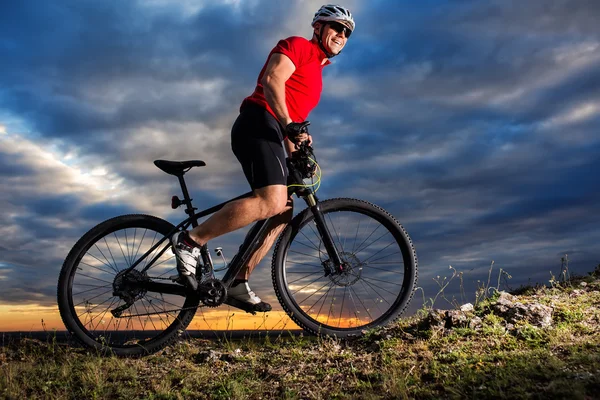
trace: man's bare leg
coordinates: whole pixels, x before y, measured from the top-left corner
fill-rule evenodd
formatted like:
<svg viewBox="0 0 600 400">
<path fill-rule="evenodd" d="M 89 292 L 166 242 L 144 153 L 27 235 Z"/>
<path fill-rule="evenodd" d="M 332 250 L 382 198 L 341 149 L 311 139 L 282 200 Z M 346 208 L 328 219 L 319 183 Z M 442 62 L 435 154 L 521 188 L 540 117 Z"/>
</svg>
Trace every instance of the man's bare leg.
<svg viewBox="0 0 600 400">
<path fill-rule="evenodd" d="M 252 197 L 245 198 L 234 201 L 227 204 L 200 225 L 189 232 L 190 238 L 201 245 L 206 244 L 209 240 L 244 227 L 254 222 L 280 214 L 287 209 L 287 187 L 283 185 L 272 185 L 255 190 Z"/>
<path fill-rule="evenodd" d="M 238 229 L 256 221 L 278 216 L 274 220 L 269 222 L 267 237 L 252 256 L 250 267 L 246 266 L 244 273 L 238 275 L 246 278 L 270 248 L 279 233 L 291 216 L 292 208 L 287 202 L 287 187 L 283 185 L 272 185 L 255 190 L 251 197 L 238 200 L 227 204 L 208 219 L 188 233 L 180 233 L 173 237 L 174 245 L 177 249 L 179 275 L 185 285 L 195 290 L 198 284 L 193 274 L 193 267 L 198 261 L 197 257 L 192 254 L 194 245 L 190 242 L 194 241 L 198 245 L 206 244 L 210 239 Z M 267 312 L 272 309 L 270 304 L 264 302 L 248 287 L 247 279 L 237 279 L 228 291 L 228 304 L 241 308 L 249 312 Z"/>
<path fill-rule="evenodd" d="M 254 269 L 260 262 L 271 248 L 274 242 L 290 221 L 293 214 L 293 203 L 291 198 L 290 198 L 283 212 L 271 218 L 268 222 L 268 232 L 260 246 L 251 256 L 246 266 L 243 267 L 236 277 L 236 279 L 247 280 Z"/>
</svg>

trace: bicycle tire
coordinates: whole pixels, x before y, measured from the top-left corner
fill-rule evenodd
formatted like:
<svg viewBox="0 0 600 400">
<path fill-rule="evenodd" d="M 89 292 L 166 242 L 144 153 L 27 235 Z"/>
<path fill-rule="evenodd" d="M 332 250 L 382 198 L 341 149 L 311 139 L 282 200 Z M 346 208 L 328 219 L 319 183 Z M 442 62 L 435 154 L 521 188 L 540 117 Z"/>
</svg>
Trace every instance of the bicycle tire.
<svg viewBox="0 0 600 400">
<path fill-rule="evenodd" d="M 406 231 L 394 217 L 381 208 L 366 201 L 344 198 L 321 201 L 319 205 L 341 257 L 350 266 L 345 275 L 325 274 L 329 262 L 326 250 L 314 225 L 314 216 L 308 207 L 295 217 L 282 233 L 276 245 L 272 261 L 272 278 L 276 294 L 284 310 L 296 324 L 310 333 L 345 338 L 362 336 L 366 330 L 386 325 L 396 320 L 407 307 L 414 293 L 417 280 L 417 258 L 414 246 Z M 386 242 L 392 240 L 387 247 L 376 245 L 370 252 L 366 249 L 377 241 L 364 245 L 371 240 L 368 236 L 379 237 L 379 233 L 375 234 L 382 226 Z M 396 253 L 385 254 L 392 245 L 397 246 L 402 261 L 380 261 Z M 390 301 L 384 297 L 394 287 L 400 287 L 398 294 Z M 340 229 L 349 226 L 353 217 L 359 221 L 357 229 Z M 369 224 L 375 223 L 375 229 L 371 232 L 369 227 L 360 228 L 362 219 Z M 342 304 L 336 294 L 337 289 L 343 290 Z M 346 299 L 350 305 L 347 316 L 343 308 Z M 363 299 L 358 296 L 359 292 L 366 293 L 368 298 Z M 396 266 L 398 271 L 388 270 L 388 265 Z M 397 283 L 396 276 L 402 274 L 401 283 Z M 382 311 L 384 301 L 390 306 Z M 338 323 L 334 324 L 337 314 L 339 309 Z M 395 279 L 379 279 L 374 276 L 389 278 Z M 314 299 L 303 305 L 310 298 Z M 382 289 L 376 289 L 380 284 Z"/>
<path fill-rule="evenodd" d="M 68 331 L 83 344 L 104 354 L 113 354 L 119 356 L 142 356 L 158 351 L 174 341 L 188 326 L 195 314 L 199 301 L 197 296 L 186 297 L 143 292 L 137 293 L 134 304 L 118 319 L 109 311 L 126 302 L 114 294 L 115 277 L 162 238 L 167 235 L 175 228 L 171 223 L 153 216 L 136 214 L 115 217 L 98 224 L 79 239 L 65 259 L 59 278 L 57 289 L 58 304 L 61 317 Z M 173 253 L 168 248 L 148 270 L 147 275 L 161 273 L 163 278 L 170 272 L 176 273 Z M 145 261 L 158 254 L 163 247 L 171 244 L 167 241 L 156 249 Z M 158 316 L 134 317 L 140 314 L 159 311 Z M 142 261 L 133 271 L 141 271 L 145 265 Z M 160 316 L 164 310 L 166 316 Z"/>
</svg>

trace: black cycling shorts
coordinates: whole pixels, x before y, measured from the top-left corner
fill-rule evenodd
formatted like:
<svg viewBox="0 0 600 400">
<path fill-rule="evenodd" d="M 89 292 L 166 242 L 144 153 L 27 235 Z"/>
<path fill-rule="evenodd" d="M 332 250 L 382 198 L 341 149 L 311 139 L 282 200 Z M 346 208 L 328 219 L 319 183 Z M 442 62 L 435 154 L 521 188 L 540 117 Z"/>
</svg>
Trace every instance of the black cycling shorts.
<svg viewBox="0 0 600 400">
<path fill-rule="evenodd" d="M 288 173 L 286 163 L 286 153 L 283 147 L 283 133 L 279 122 L 265 109 L 255 104 L 246 104 L 232 127 L 231 138 L 232 150 L 242 166 L 245 176 L 253 190 L 272 185 L 286 185 Z"/>
</svg>

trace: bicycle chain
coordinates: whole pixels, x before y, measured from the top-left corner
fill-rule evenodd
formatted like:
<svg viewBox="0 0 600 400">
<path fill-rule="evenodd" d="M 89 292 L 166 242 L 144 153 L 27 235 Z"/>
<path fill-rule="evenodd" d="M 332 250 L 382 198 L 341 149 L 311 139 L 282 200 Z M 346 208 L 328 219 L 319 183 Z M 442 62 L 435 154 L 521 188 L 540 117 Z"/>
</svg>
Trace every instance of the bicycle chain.
<svg viewBox="0 0 600 400">
<path fill-rule="evenodd" d="M 191 307 L 179 308 L 180 309 L 167 310 L 155 312 L 151 312 L 139 314 L 126 315 L 118 317 L 116 318 L 131 318 L 145 316 L 155 315 L 168 313 L 185 311 L 189 310 L 196 309 L 203 307 L 206 307 L 206 305 L 200 305 L 199 303 L 199 305 Z M 147 277 L 148 279 L 153 280 L 167 280 L 172 281 L 172 279 L 170 278 L 156 277 Z"/>
<path fill-rule="evenodd" d="M 148 277 L 150 276 L 146 277 L 151 280 L 171 280 L 171 281 L 173 280 L 169 277 L 170 278 L 158 277 Z"/>
<path fill-rule="evenodd" d="M 137 317 L 154 315 L 185 311 L 195 309 L 206 307 L 212 308 L 216 306 L 212 306 L 204 304 L 197 306 L 188 307 L 177 309 L 160 311 L 156 312 L 151 312 L 139 314 L 135 314 L 117 317 L 118 318 L 126 318 L 126 317 L 130 318 Z M 172 278 L 154 277 L 147 277 L 148 279 L 153 280 L 168 280 L 172 281 Z"/>
<path fill-rule="evenodd" d="M 189 310 L 196 309 L 203 307 L 207 307 L 204 305 L 197 305 L 199 306 L 181 308 L 179 309 L 168 310 L 155 312 L 144 313 L 140 314 L 125 315 L 115 318 L 131 318 L 145 316 L 155 315 L 168 313 L 185 311 Z"/>
</svg>

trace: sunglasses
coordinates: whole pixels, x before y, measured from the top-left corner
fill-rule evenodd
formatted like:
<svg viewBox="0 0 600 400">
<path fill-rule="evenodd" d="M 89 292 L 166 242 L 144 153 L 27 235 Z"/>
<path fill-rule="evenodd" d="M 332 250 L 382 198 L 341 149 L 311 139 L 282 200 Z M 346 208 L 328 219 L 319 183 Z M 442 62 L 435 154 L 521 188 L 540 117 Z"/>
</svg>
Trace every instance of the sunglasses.
<svg viewBox="0 0 600 400">
<path fill-rule="evenodd" d="M 352 30 L 351 30 L 344 25 L 338 22 L 332 21 L 330 22 L 328 22 L 328 23 L 332 29 L 338 33 L 338 34 L 343 32 L 345 33 L 345 37 L 348 38 L 351 36 Z"/>
</svg>

